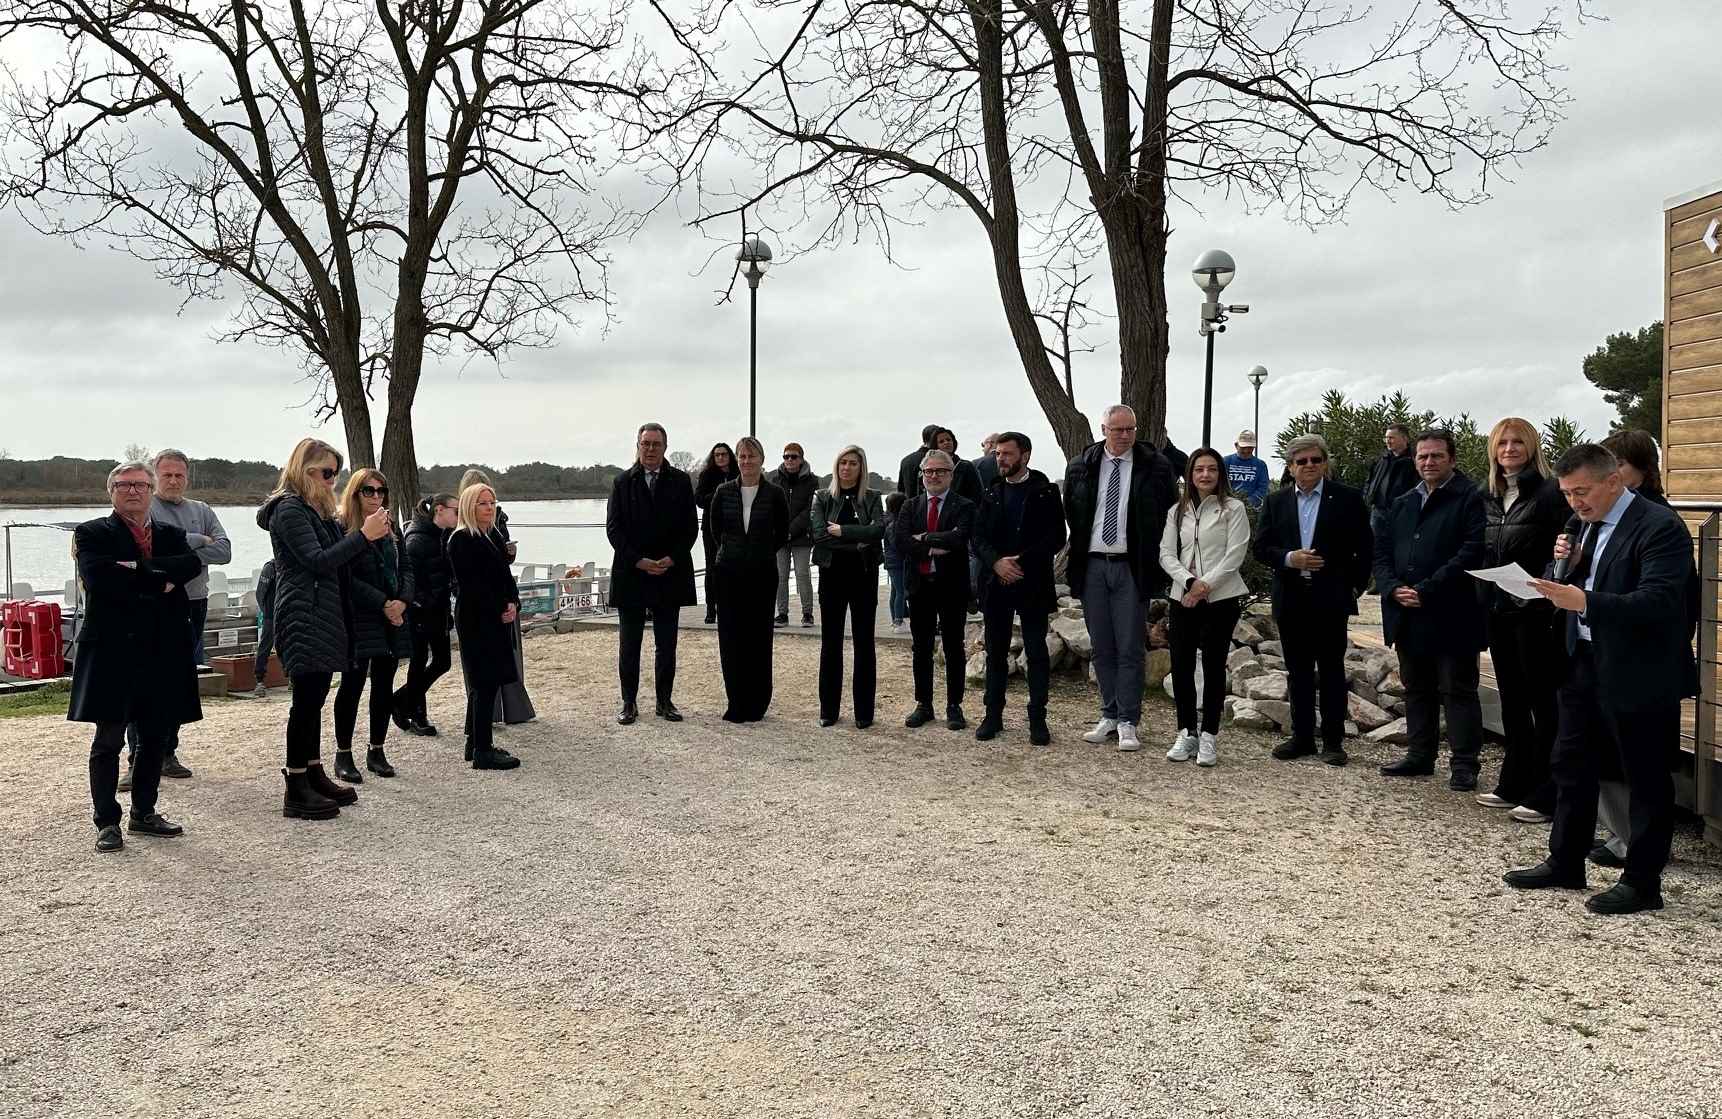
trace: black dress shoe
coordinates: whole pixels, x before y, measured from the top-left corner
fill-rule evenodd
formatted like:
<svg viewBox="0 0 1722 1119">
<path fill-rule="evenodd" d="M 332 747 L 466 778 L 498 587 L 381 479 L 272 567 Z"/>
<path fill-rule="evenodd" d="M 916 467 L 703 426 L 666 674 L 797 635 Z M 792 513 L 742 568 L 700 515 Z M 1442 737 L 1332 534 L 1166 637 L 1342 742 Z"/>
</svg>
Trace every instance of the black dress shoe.
<svg viewBox="0 0 1722 1119">
<path fill-rule="evenodd" d="M 141 816 L 134 812 L 129 816 L 127 828 L 131 833 L 163 837 L 177 837 L 183 834 L 183 827 L 170 821 L 159 813 L 152 813 Z"/>
<path fill-rule="evenodd" d="M 802 628 L 812 628 L 815 624 L 814 616 L 810 614 L 804 614 L 801 621 Z"/>
<path fill-rule="evenodd" d="M 918 728 L 933 720 L 933 712 L 930 706 L 922 704 L 915 707 L 905 719 L 905 726 L 909 728 Z"/>
<path fill-rule="evenodd" d="M 1599 914 L 1616 915 L 1663 909 L 1664 903 L 1661 892 L 1638 888 L 1623 881 L 1606 890 L 1586 899 L 1586 909 Z"/>
<path fill-rule="evenodd" d="M 820 727 L 827 728 L 834 726 L 837 721 L 836 717 L 825 716 L 821 716 L 819 720 Z"/>
<path fill-rule="evenodd" d="M 1434 763 L 1432 759 L 1428 760 L 1419 759 L 1408 754 L 1397 761 L 1380 767 L 1380 775 L 1396 777 L 1429 776 L 1434 774 Z"/>
<path fill-rule="evenodd" d="M 962 731 L 968 726 L 964 712 L 960 706 L 948 706 L 946 714 L 946 721 L 948 729 L 952 731 Z"/>
<path fill-rule="evenodd" d="M 1507 885 L 1519 889 L 1583 889 L 1585 885 L 1585 873 L 1582 867 L 1574 871 L 1564 870 L 1548 859 L 1536 866 L 1511 870 L 1503 874 L 1503 880 Z"/>
<path fill-rule="evenodd" d="M 1475 791 L 1477 784 L 1477 776 L 1475 772 L 1461 771 L 1455 771 L 1450 775 L 1449 787 L 1456 791 Z"/>
<path fill-rule="evenodd" d="M 472 768 L 476 770 L 506 770 L 517 768 L 520 764 L 519 759 L 501 750 L 489 750 L 475 751 L 472 761 Z"/>
<path fill-rule="evenodd" d="M 1038 746 L 1048 746 L 1051 742 L 1050 728 L 1044 719 L 1031 719 L 1029 727 L 1029 737 L 1031 745 Z"/>
<path fill-rule="evenodd" d="M 120 827 L 116 824 L 100 827 L 94 848 L 99 852 L 114 852 L 123 849 L 124 843 Z"/>
<path fill-rule="evenodd" d="M 996 737 L 1002 730 L 1002 719 L 998 716 L 989 714 L 984 717 L 982 722 L 975 731 L 975 738 L 979 741 L 989 741 Z"/>
<path fill-rule="evenodd" d="M 638 715 L 637 706 L 633 703 L 624 703 L 616 718 L 617 723 L 624 726 L 631 725 L 637 721 Z"/>
<path fill-rule="evenodd" d="M 774 627 L 786 627 L 788 623 L 788 617 L 787 613 L 775 615 L 774 622 Z"/>
<path fill-rule="evenodd" d="M 863 717 L 858 715 L 854 720 L 854 727 L 859 730 L 869 729 L 874 721 L 872 716 Z"/>
<path fill-rule="evenodd" d="M 656 705 L 655 713 L 657 718 L 670 722 L 682 722 L 684 718 L 672 702 L 662 702 Z"/>
<path fill-rule="evenodd" d="M 192 777 L 192 771 L 178 760 L 176 753 L 170 752 L 163 757 L 161 772 L 162 777 L 178 779 L 186 779 Z"/>
<path fill-rule="evenodd" d="M 1588 857 L 1589 862 L 1600 867 L 1619 869 L 1624 868 L 1626 864 L 1624 858 L 1616 854 L 1604 843 L 1593 848 Z"/>
<path fill-rule="evenodd" d="M 1317 749 L 1313 743 L 1300 744 L 1288 738 L 1272 751 L 1271 756 L 1277 760 L 1287 761 L 1317 753 Z"/>
<path fill-rule="evenodd" d="M 1348 754 L 1342 747 L 1332 747 L 1321 750 L 1320 760 L 1329 766 L 1340 767 L 1347 765 L 1349 758 Z"/>
</svg>

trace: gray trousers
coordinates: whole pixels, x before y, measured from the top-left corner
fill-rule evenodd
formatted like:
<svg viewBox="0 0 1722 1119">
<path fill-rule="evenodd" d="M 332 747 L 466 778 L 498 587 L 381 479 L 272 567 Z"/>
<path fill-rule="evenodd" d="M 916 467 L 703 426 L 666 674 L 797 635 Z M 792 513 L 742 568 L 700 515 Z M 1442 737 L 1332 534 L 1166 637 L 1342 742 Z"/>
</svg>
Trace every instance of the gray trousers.
<svg viewBox="0 0 1722 1119">
<path fill-rule="evenodd" d="M 776 611 L 778 615 L 788 614 L 789 578 L 792 560 L 796 578 L 796 588 L 803 616 L 811 616 L 814 611 L 814 595 L 811 571 L 811 543 L 788 545 L 777 552 L 778 577 Z"/>
<path fill-rule="evenodd" d="M 1604 780 L 1599 783 L 1598 822 L 1609 834 L 1604 844 L 1616 857 L 1625 858 L 1628 852 L 1626 836 L 1630 834 L 1630 789 L 1626 782 L 1617 780 Z"/>
<path fill-rule="evenodd" d="M 1144 682 L 1144 649 L 1146 638 L 1146 604 L 1138 590 L 1128 562 L 1103 560 L 1090 556 L 1081 595 L 1087 628 L 1093 645 L 1093 666 L 1101 693 L 1101 717 L 1134 724 L 1140 723 Z"/>
</svg>

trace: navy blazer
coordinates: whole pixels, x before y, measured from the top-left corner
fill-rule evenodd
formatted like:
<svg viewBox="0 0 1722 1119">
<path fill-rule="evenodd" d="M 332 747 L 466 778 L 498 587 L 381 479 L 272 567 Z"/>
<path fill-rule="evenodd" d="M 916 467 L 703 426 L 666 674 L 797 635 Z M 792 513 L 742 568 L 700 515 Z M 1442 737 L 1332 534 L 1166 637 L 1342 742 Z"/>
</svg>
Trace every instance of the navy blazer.
<svg viewBox="0 0 1722 1119">
<path fill-rule="evenodd" d="M 1273 599 L 1276 610 L 1294 602 L 1302 603 L 1308 591 L 1315 605 L 1353 615 L 1357 614 L 1357 598 L 1367 586 L 1373 557 L 1373 537 L 1368 514 L 1358 490 L 1329 478 L 1325 481 L 1311 546 L 1324 558 L 1324 566 L 1307 580 L 1300 571 L 1284 566 L 1287 553 L 1302 549 L 1295 485 L 1284 485 L 1264 499 L 1253 549 L 1256 559 L 1273 571 Z"/>
<path fill-rule="evenodd" d="M 1388 513 L 1388 531 L 1375 538 L 1375 582 L 1381 601 L 1385 642 L 1413 655 L 1478 653 L 1487 646 L 1487 612 L 1476 591 L 1475 579 L 1467 573 L 1484 565 L 1487 517 L 1483 493 L 1467 478 L 1457 472 L 1424 503 L 1422 483 L 1396 499 Z M 1401 586 L 1416 590 L 1422 606 L 1415 608 L 1402 607 L 1392 596 Z"/>
</svg>

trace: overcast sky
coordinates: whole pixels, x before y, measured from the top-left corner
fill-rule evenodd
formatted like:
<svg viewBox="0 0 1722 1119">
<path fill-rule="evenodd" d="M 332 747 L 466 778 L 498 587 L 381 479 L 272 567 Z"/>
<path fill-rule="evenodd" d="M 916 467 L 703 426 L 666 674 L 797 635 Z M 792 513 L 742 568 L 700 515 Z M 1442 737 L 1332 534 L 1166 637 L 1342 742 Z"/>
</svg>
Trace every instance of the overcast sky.
<svg viewBox="0 0 1722 1119">
<path fill-rule="evenodd" d="M 1594 434 L 1605 431 L 1612 411 L 1580 375 L 1580 360 L 1610 331 L 1639 328 L 1661 315 L 1662 199 L 1722 178 L 1722 68 L 1710 60 L 1722 19 L 1713 0 L 1610 4 L 1611 22 L 1574 26 L 1562 52 L 1574 103 L 1553 139 L 1484 205 L 1454 214 L 1425 199 L 1359 196 L 1346 224 L 1310 232 L 1218 202 L 1176 215 L 1168 265 L 1172 323 L 1169 428 L 1181 447 L 1199 443 L 1203 351 L 1196 330 L 1200 296 L 1186 268 L 1205 247 L 1228 248 L 1240 271 L 1226 298 L 1252 306 L 1219 341 L 1215 430 L 1223 444 L 1251 419 L 1246 369 L 1259 362 L 1271 371 L 1261 399 L 1264 438 L 1331 387 L 1365 399 L 1403 387 L 1420 407 L 1470 412 L 1486 425 L 1503 414 L 1569 415 Z M 794 258 L 767 277 L 760 298 L 761 437 L 770 445 L 798 438 L 822 471 L 843 442 L 862 443 L 887 475 L 931 419 L 953 427 L 970 454 L 983 431 L 1020 426 L 1042 446 L 1035 465 L 1055 470 L 1060 458 L 1009 344 L 984 239 L 970 217 L 953 212 L 897 239 L 898 268 L 869 243 Z M 0 213 L 0 446 L 16 457 L 117 456 L 127 443 L 182 446 L 194 455 L 278 461 L 311 427 L 293 364 L 276 351 L 212 341 L 225 308 L 195 303 L 181 313 L 176 294 L 123 254 L 41 237 Z M 716 305 L 723 269 L 705 267 L 713 246 L 666 209 L 635 241 L 614 247 L 618 324 L 609 332 L 565 330 L 555 348 L 518 354 L 500 373 L 487 364 L 427 369 L 414 414 L 421 462 L 627 462 L 637 421 L 662 420 L 676 446 L 702 453 L 716 439 L 732 440 L 746 427 L 747 302 Z M 1085 357 L 1077 373 L 1077 401 L 1092 416 L 1117 393 L 1117 354 L 1110 347 Z M 339 443 L 338 421 L 320 433 Z"/>
</svg>

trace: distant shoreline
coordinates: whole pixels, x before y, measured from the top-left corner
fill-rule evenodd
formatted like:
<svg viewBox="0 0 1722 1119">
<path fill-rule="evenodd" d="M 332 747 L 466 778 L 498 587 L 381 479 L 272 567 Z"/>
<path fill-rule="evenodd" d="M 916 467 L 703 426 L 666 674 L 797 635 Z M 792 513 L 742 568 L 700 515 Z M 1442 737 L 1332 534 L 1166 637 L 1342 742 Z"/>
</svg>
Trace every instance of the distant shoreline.
<svg viewBox="0 0 1722 1119">
<path fill-rule="evenodd" d="M 102 506 L 109 503 L 100 490 L 89 494 L 71 495 L 56 493 L 37 495 L 0 494 L 0 509 L 20 507 L 61 508 Z M 261 506 L 268 495 L 242 492 L 194 490 L 190 496 L 197 500 L 216 506 Z M 510 501 L 542 501 L 606 499 L 609 495 L 608 490 L 600 492 L 557 493 L 532 492 L 522 493 L 505 492 L 503 499 L 504 504 Z"/>
</svg>

